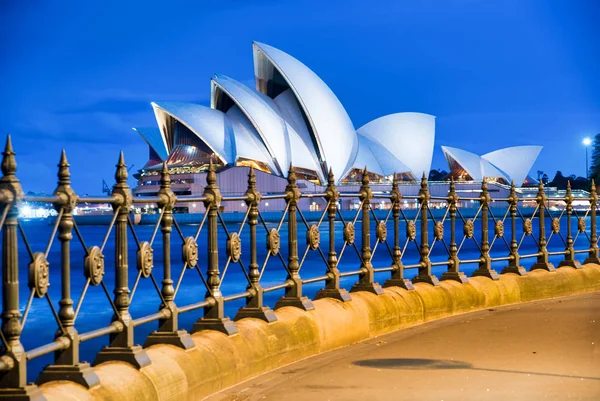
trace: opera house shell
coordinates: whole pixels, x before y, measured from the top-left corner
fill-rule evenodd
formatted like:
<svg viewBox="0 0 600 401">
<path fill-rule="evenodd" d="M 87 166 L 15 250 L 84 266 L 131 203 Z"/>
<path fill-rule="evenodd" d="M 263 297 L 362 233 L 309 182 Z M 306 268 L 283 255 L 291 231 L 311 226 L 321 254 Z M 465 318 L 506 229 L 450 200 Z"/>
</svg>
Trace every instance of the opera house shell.
<svg viewBox="0 0 600 401">
<path fill-rule="evenodd" d="M 485 179 L 497 181 L 507 184 L 513 182 L 517 187 L 521 187 L 525 183 L 530 183 L 534 180 L 527 175 L 542 149 L 542 146 L 524 146 L 510 147 L 498 150 L 479 156 L 473 153 L 463 150 L 450 147 L 442 146 L 442 150 L 448 163 L 450 170 L 450 174 L 454 179 L 463 180 L 481 181 Z"/>
<path fill-rule="evenodd" d="M 285 186 L 289 169 L 292 165 L 301 188 L 322 192 L 329 173 L 333 173 L 336 183 L 355 185 L 360 181 L 361 173 L 366 166 L 375 185 L 389 185 L 389 177 L 395 173 L 404 183 L 414 183 L 424 175 L 428 176 L 431 169 L 435 135 L 435 116 L 413 112 L 391 114 L 376 119 L 356 129 L 346 111 L 331 89 L 310 69 L 292 56 L 265 44 L 253 42 L 255 87 L 249 87 L 228 76 L 216 74 L 211 79 L 210 107 L 192 103 L 155 101 L 152 105 L 158 127 L 135 129 L 149 146 L 149 160 L 137 176 L 139 185 L 134 189 L 135 196 L 154 196 L 159 190 L 159 171 L 164 161 L 168 165 L 175 193 L 179 195 L 199 195 L 206 180 L 198 174 L 205 174 L 210 160 L 218 166 L 219 184 L 224 193 L 234 194 L 244 193 L 248 166 L 255 169 L 260 187 L 264 192 L 279 193 Z M 539 151 L 539 146 L 503 149 L 480 157 L 458 149 L 444 148 L 444 152 L 455 167 L 456 179 L 460 169 L 465 179 L 480 180 L 484 177 L 497 177 L 506 181 L 522 182 Z M 402 192 L 410 195 L 411 188 L 405 187 Z"/>
<path fill-rule="evenodd" d="M 159 129 L 136 129 L 150 147 L 150 157 L 145 169 L 150 169 L 164 161 L 171 167 L 183 168 L 202 164 L 212 157 L 223 166 L 252 166 L 257 169 L 281 177 L 287 176 L 290 165 L 307 179 L 325 185 L 330 169 L 338 182 L 348 178 L 352 172 L 367 167 L 371 173 L 384 177 L 397 173 L 409 180 L 414 180 L 429 172 L 432 159 L 435 130 L 435 116 L 418 113 L 398 113 L 379 118 L 356 130 L 345 109 L 332 91 L 313 71 L 296 59 L 273 47 L 255 42 L 253 45 L 255 88 L 251 88 L 229 77 L 217 73 L 211 80 L 211 107 L 190 103 L 168 102 L 152 103 Z"/>
</svg>

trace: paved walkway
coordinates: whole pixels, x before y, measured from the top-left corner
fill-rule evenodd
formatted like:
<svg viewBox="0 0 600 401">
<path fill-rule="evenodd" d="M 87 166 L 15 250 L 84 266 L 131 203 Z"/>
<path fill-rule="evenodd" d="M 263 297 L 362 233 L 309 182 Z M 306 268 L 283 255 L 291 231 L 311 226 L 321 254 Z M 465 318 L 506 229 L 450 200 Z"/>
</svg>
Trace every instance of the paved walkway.
<svg viewBox="0 0 600 401">
<path fill-rule="evenodd" d="M 493 309 L 452 317 L 410 328 L 307 359 L 260 376 L 208 398 L 209 401 L 296 400 L 526 400 L 600 400 L 600 292 L 587 295 L 561 298 Z"/>
</svg>

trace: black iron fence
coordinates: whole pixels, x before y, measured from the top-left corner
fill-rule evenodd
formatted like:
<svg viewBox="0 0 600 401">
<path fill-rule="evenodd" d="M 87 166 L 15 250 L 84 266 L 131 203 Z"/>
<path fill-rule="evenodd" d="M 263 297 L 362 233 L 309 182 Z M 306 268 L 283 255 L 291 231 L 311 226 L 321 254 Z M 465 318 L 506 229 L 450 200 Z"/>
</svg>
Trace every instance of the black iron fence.
<svg viewBox="0 0 600 401">
<path fill-rule="evenodd" d="M 469 281 L 460 266 L 475 265 L 473 275 L 497 280 L 499 276 L 491 264 L 504 263 L 501 273 L 528 274 L 521 261 L 534 258 L 530 269 L 555 270 L 549 258 L 561 256 L 558 267 L 581 267 L 576 254 L 587 253 L 586 263 L 599 263 L 596 229 L 597 195 L 594 184 L 588 198 L 577 197 L 577 203 L 586 202 L 585 208 L 574 208 L 575 200 L 569 187 L 563 197 L 547 197 L 541 182 L 534 198 L 523 199 L 512 184 L 508 198 L 492 198 L 484 181 L 479 196 L 460 199 L 451 181 L 447 197 L 430 197 L 427 181 L 423 177 L 419 194 L 409 200 L 420 205 L 415 215 L 405 213 L 403 196 L 395 179 L 389 193 L 373 193 L 365 170 L 359 193 L 340 193 L 330 172 L 325 193 L 304 195 L 297 187 L 294 171 L 290 168 L 285 193 L 261 197 L 253 170 L 249 171 L 247 190 L 244 196 L 221 197 L 212 165 L 207 176 L 207 185 L 202 197 L 175 197 L 166 165 L 162 171 L 158 196 L 135 199 L 127 183 L 128 174 L 122 153 L 118 161 L 112 195 L 104 197 L 79 197 L 71 187 L 69 165 L 64 151 L 59 161 L 57 190 L 49 197 L 25 197 L 16 176 L 17 164 L 9 137 L 3 154 L 0 187 L 0 229 L 2 233 L 2 317 L 0 369 L 0 396 L 40 396 L 39 388 L 27 382 L 28 361 L 54 352 L 54 362 L 43 369 L 36 383 L 68 379 L 89 388 L 99 383 L 92 366 L 80 360 L 80 344 L 101 337 L 107 338 L 105 347 L 96 355 L 94 364 L 117 359 L 139 368 L 151 363 L 142 346 L 134 344 L 134 330 L 143 325 L 154 324 L 155 329 L 145 340 L 144 347 L 165 342 L 186 349 L 195 346 L 188 332 L 180 328 L 179 317 L 188 312 L 203 311 L 190 331 L 217 330 L 231 336 L 238 332 L 235 324 L 225 313 L 225 303 L 245 300 L 233 320 L 251 317 L 273 322 L 278 318 L 263 300 L 268 292 L 284 291 L 274 307 L 294 306 L 308 311 L 315 306 L 302 290 L 312 283 L 324 283 L 315 298 L 329 297 L 350 303 L 352 291 L 383 292 L 374 275 L 388 274 L 383 286 L 397 286 L 410 290 L 418 281 L 437 286 L 443 280 Z M 18 214 L 23 201 L 52 203 L 58 214 L 46 245 L 38 250 L 26 234 Z M 114 214 L 103 238 L 95 244 L 87 243 L 73 215 L 78 204 L 111 204 Z M 30 324 L 33 303 L 45 302 L 56 326 L 35 329 L 56 330 L 53 342 L 26 350 L 20 340 L 23 329 Z M 113 316 L 108 325 L 80 333 L 77 319 L 91 287 L 100 287 Z M 148 239 L 141 238 L 129 212 L 138 204 L 154 203 L 161 213 Z M 187 236 L 172 209 L 182 203 L 203 203 L 206 209 L 199 225 Z M 156 294 L 154 305 L 143 304 L 144 315 L 133 319 L 130 310 L 141 282 L 150 282 Z M 226 202 L 244 202 L 247 207 L 241 223 L 234 225 L 226 223 L 219 206 Z M 327 204 L 317 220 L 308 220 L 297 206 L 301 198 L 322 198 Z M 261 202 L 284 199 L 286 206 L 277 222 L 267 222 L 259 210 Z M 55 241 L 59 242 L 60 285 L 49 292 L 50 276 L 49 253 Z M 183 282 L 196 275 L 195 301 L 179 306 L 175 301 Z M 338 207 L 342 198 L 357 198 L 359 206 L 349 220 Z M 264 286 L 264 273 L 271 268 L 286 272 L 281 281 Z M 222 287 L 234 267 L 240 272 L 232 286 L 238 291 L 224 295 Z M 83 273 L 85 281 L 80 293 L 72 294 L 71 278 Z M 468 200 L 478 205 L 473 215 L 463 215 L 460 205 Z M 112 295 L 104 279 L 107 266 L 115 269 Z M 319 276 L 307 278 L 299 274 L 308 263 L 312 272 L 321 271 Z M 358 278 L 348 293 L 341 283 L 352 275 Z M 72 259 L 75 247 L 83 247 L 84 263 Z M 533 252 L 523 253 L 523 244 L 528 237 L 533 244 Z M 390 203 L 389 209 L 375 211 L 374 204 L 383 201 Z M 104 254 L 110 241 L 114 247 L 114 258 Z M 447 204 L 441 212 L 430 207 L 433 202 Z M 409 268 L 418 271 L 411 281 L 404 276 Z M 438 278 L 431 270 L 437 266 L 445 269 Z M 24 268 L 27 272 L 26 284 L 18 281 Z M 353 255 L 352 269 L 347 269 L 349 255 Z M 21 302 L 20 291 L 28 294 L 26 302 Z M 181 249 L 170 249 L 174 242 L 181 243 Z M 549 251 L 548 242 L 554 242 L 556 251 Z M 130 260 L 131 248 L 135 248 L 135 260 Z M 19 260 L 19 254 L 25 250 L 26 260 Z"/>
</svg>

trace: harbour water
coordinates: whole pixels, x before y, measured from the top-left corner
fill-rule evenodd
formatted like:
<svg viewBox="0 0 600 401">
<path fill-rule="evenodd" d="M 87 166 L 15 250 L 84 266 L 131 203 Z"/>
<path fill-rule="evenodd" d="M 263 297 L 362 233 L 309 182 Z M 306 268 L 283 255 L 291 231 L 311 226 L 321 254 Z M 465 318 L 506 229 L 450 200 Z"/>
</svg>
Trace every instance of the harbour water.
<svg viewBox="0 0 600 401">
<path fill-rule="evenodd" d="M 83 272 L 84 248 L 75 234 L 71 243 L 71 295 L 76 307 L 82 302 L 75 326 L 80 333 L 103 327 L 110 323 L 113 311 L 101 286 L 89 288 L 83 300 L 79 301 L 86 282 Z M 22 341 L 26 350 L 51 342 L 58 327 L 47 301 L 43 299 L 34 299 L 22 334 Z M 160 299 L 151 279 L 141 279 L 132 300 L 130 310 L 134 319 L 159 311 Z M 178 307 L 202 301 L 205 297 L 206 290 L 197 272 L 187 269 L 175 300 Z M 47 247 L 53 227 L 45 221 L 22 222 L 23 231 L 33 252 L 43 252 Z M 50 297 L 56 311 L 61 295 L 60 243 L 56 237 L 50 248 L 48 259 L 50 263 Z M 222 279 L 221 290 L 226 297 L 246 290 L 247 280 L 238 263 L 230 265 Z M 356 224 L 356 249 L 348 245 L 339 261 L 340 272 L 354 271 L 360 267 L 361 225 L 359 220 Z M 105 261 L 104 281 L 112 298 L 115 273 L 114 229 L 111 231 L 104 249 Z M 327 269 L 320 252 L 316 250 L 307 253 L 299 274 L 305 279 L 323 275 Z M 26 285 L 28 278 L 29 253 L 20 236 L 19 240 L 20 286 L 20 300 L 23 313 L 29 297 Z M 286 271 L 278 257 L 270 257 L 261 281 L 263 288 L 285 282 Z M 374 267 L 389 267 L 391 263 L 390 251 L 393 246 L 393 225 L 391 220 L 387 223 L 388 231 L 387 243 L 378 243 L 372 261 Z M 490 240 L 493 244 L 490 253 L 492 257 L 508 256 L 511 235 L 509 218 L 505 223 L 505 237 L 494 240 L 493 222 L 490 218 Z M 102 245 L 108 226 L 84 226 L 79 227 L 86 246 Z M 405 223 L 400 222 L 400 247 L 406 246 L 402 261 L 406 265 L 418 263 L 418 242 L 406 242 Z M 173 228 L 172 239 L 172 278 L 177 282 L 183 267 L 181 260 L 181 235 Z M 159 287 L 163 277 L 162 235 L 159 228 L 154 241 L 154 276 Z M 444 243 L 438 241 L 434 245 L 430 255 L 432 262 L 446 261 L 448 257 L 446 246 L 450 240 L 450 225 L 447 221 L 444 225 Z M 109 342 L 106 336 L 81 344 L 81 359 L 91 362 L 99 349 Z M 137 277 L 136 262 L 136 241 L 130 230 L 129 239 L 129 287 L 133 288 Z M 533 219 L 533 236 L 524 237 L 519 253 L 523 255 L 537 252 L 537 219 Z M 479 246 L 471 239 L 465 239 L 458 257 L 463 260 L 479 259 Z M 52 354 L 32 360 L 29 365 L 29 379 L 34 380 L 41 369 L 54 360 Z M 258 260 L 261 267 L 267 255 L 265 227 L 258 225 Z M 242 244 L 242 262 L 247 270 L 249 263 L 249 231 L 246 225 L 240 233 Z M 221 226 L 219 232 L 219 266 L 222 273 L 227 261 L 225 246 L 226 234 Z M 188 330 L 202 314 L 202 309 L 180 315 L 180 326 Z M 198 237 L 200 265 L 204 273 L 206 268 L 206 226 Z M 153 225 L 141 225 L 134 228 L 138 241 L 150 241 L 154 230 Z M 142 345 L 147 335 L 157 327 L 155 322 L 135 328 L 136 342 Z M 322 253 L 326 259 L 329 249 L 328 227 L 325 219 L 320 228 Z M 566 246 L 559 235 L 549 235 L 548 251 L 562 251 Z M 226 303 L 225 313 L 232 318 L 245 301 L 243 299 Z M 306 247 L 304 240 L 306 228 L 299 218 L 299 253 L 302 260 Z M 339 255 L 343 245 L 343 222 L 336 222 L 336 250 Z M 281 255 L 287 262 L 287 227 L 284 223 L 281 228 Z M 303 286 L 305 295 L 312 298 L 324 284 L 320 282 Z M 280 290 L 265 294 L 265 304 L 272 307 L 284 291 Z M 180 228 L 184 237 L 195 235 L 199 226 L 182 224 Z M 590 245 L 584 232 L 575 241 L 575 249 L 587 249 Z M 474 263 L 461 265 L 461 269 L 469 276 L 478 266 Z M 356 280 L 356 276 L 342 278 L 342 286 L 349 289 Z M 390 276 L 389 272 L 375 273 L 376 281 L 382 284 Z M 463 238 L 462 222 L 457 221 L 457 241 L 459 246 Z M 432 272 L 439 277 L 446 270 L 446 266 L 435 266 Z M 227 223 L 228 232 L 237 232 L 241 224 Z M 480 222 L 476 221 L 474 238 L 480 243 Z M 522 240 L 522 223 L 517 220 L 517 241 Z M 493 268 L 500 272 L 507 261 L 493 262 Z M 410 278 L 417 274 L 417 269 L 407 269 L 405 277 Z M 377 241 L 372 223 L 371 248 L 375 247 Z M 528 269 L 535 259 L 525 259 L 521 263 Z M 433 223 L 429 221 L 430 245 L 433 240 Z M 566 220 L 562 218 L 562 236 L 566 237 Z M 563 257 L 554 255 L 551 260 L 556 266 Z M 577 222 L 573 219 L 573 236 L 576 232 Z M 269 229 L 276 227 L 277 223 L 267 223 Z M 578 254 L 582 261 L 586 254 Z M 551 227 L 548 219 L 546 226 Z"/>
</svg>

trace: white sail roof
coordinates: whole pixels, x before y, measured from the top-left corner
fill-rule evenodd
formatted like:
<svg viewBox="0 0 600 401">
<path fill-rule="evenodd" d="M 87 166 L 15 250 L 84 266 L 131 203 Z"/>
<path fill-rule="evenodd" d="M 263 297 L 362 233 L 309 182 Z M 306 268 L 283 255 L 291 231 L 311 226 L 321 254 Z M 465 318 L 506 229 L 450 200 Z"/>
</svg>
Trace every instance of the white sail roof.
<svg viewBox="0 0 600 401">
<path fill-rule="evenodd" d="M 388 115 L 378 118 L 366 124 L 357 130 L 358 134 L 378 143 L 390 152 L 407 166 L 415 179 L 419 179 L 424 174 L 428 177 L 431 167 L 435 134 L 435 116 L 421 113 L 407 112 Z"/>
<path fill-rule="evenodd" d="M 497 150 L 483 155 L 482 158 L 488 161 L 507 174 L 517 187 L 521 186 L 525 180 L 535 161 L 539 155 L 543 147 L 541 146 L 517 146 Z"/>
<path fill-rule="evenodd" d="M 334 175 L 339 182 L 354 163 L 358 149 L 358 139 L 353 125 L 345 110 L 331 89 L 311 70 L 301 62 L 289 55 L 273 47 L 261 43 L 253 42 L 254 70 L 257 83 L 257 89 L 271 97 L 275 97 L 279 94 L 271 90 L 279 77 L 286 82 L 279 82 L 278 85 L 286 84 L 293 92 L 306 118 L 318 158 L 322 165 L 322 171 L 325 176 L 329 167 L 333 170 Z"/>
</svg>

